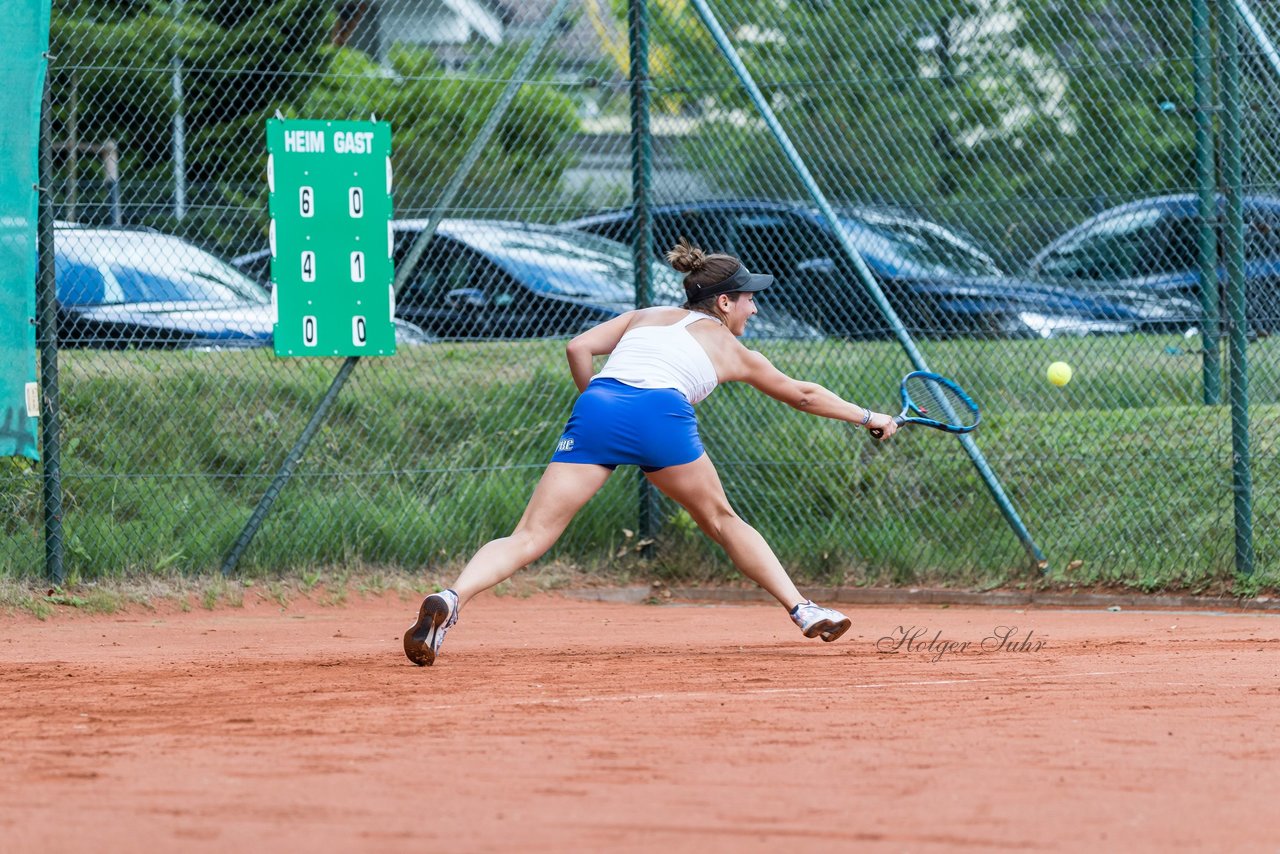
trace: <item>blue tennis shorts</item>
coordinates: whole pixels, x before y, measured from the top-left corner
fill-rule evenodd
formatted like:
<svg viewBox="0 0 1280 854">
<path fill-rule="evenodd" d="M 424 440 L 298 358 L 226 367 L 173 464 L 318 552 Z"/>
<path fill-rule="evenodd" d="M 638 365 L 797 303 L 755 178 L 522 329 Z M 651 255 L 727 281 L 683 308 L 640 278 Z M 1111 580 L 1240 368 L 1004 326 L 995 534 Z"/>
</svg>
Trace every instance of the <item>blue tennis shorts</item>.
<svg viewBox="0 0 1280 854">
<path fill-rule="evenodd" d="M 637 388 L 610 378 L 593 379 L 584 392 L 579 396 L 552 458 L 552 462 L 594 464 L 615 468 L 619 465 L 633 464 L 648 472 L 691 462 L 701 457 L 704 451 L 699 435 L 693 405 L 676 389 L 651 389 Z"/>
</svg>

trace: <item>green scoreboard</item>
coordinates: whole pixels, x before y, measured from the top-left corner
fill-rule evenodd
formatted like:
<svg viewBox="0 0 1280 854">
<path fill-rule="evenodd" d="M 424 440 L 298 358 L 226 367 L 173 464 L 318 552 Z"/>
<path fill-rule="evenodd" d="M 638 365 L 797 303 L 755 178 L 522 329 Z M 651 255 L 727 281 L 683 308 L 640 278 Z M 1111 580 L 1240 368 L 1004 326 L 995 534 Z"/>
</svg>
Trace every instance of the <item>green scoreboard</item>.
<svg viewBox="0 0 1280 854">
<path fill-rule="evenodd" d="M 267 132 L 272 294 L 275 306 L 274 347 L 277 356 L 331 356 L 392 355 L 395 351 L 393 265 L 391 131 L 389 123 L 268 119 Z"/>
</svg>

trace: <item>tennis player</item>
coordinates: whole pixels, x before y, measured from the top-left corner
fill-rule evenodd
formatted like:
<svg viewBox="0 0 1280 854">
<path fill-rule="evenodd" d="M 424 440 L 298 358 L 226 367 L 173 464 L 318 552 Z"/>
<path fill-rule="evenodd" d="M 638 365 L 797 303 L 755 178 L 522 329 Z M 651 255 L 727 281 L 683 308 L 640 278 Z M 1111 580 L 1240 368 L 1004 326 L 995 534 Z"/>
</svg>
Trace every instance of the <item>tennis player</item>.
<svg viewBox="0 0 1280 854">
<path fill-rule="evenodd" d="M 682 308 L 656 307 L 632 310 L 578 335 L 566 345 L 569 368 L 580 395 L 548 465 L 513 533 L 482 546 L 448 590 L 425 597 L 415 623 L 403 636 L 407 658 L 420 665 L 432 665 L 447 631 L 456 623 L 460 609 L 476 594 L 493 587 L 547 552 L 580 508 L 601 488 L 618 465 L 637 464 L 655 486 L 687 510 L 702 530 L 724 549 L 739 571 L 776 597 L 806 637 L 834 641 L 850 628 L 851 621 L 840 612 L 817 605 L 801 595 L 764 538 L 734 512 L 700 438 L 693 407 L 723 382 L 741 381 L 801 411 L 883 431 L 883 440 L 897 429 L 892 417 L 851 404 L 820 385 L 791 378 L 737 340 L 757 310 L 753 295 L 773 283 L 772 276 L 752 273 L 732 255 L 707 254 L 683 241 L 666 255 L 672 267 L 684 274 L 687 301 Z M 608 354 L 604 368 L 593 375 L 593 357 Z"/>
</svg>

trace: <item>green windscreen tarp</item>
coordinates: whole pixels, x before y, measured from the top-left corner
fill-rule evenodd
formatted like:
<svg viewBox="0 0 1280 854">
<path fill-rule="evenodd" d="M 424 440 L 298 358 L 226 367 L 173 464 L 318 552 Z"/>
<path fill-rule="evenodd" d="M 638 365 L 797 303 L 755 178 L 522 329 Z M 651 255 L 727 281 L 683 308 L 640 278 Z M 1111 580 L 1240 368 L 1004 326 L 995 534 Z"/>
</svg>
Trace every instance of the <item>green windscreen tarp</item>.
<svg viewBox="0 0 1280 854">
<path fill-rule="evenodd" d="M 46 72 L 51 2 L 47 0 L 0 0 L 0 112 L 0 218 L 0 456 L 22 456 L 38 460 L 36 434 L 38 403 L 36 388 L 35 290 L 37 263 L 38 156 L 42 95 Z"/>
</svg>

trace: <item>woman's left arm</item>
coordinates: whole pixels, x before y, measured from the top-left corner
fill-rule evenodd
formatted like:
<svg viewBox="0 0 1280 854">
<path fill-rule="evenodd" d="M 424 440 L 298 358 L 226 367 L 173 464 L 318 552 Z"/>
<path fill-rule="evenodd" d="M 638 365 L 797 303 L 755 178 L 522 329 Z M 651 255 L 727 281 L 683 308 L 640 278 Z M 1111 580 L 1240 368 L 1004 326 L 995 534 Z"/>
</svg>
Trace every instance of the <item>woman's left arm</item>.
<svg viewBox="0 0 1280 854">
<path fill-rule="evenodd" d="M 746 382 L 764 393 L 801 411 L 814 415 L 845 421 L 870 429 L 880 429 L 882 440 L 891 437 L 898 427 L 892 417 L 849 402 L 820 384 L 793 379 L 775 367 L 760 353 L 749 350 L 739 345 L 735 352 L 738 357 L 736 368 L 729 378 Z"/>
<path fill-rule="evenodd" d="M 566 354 L 574 382 L 580 392 L 584 391 L 594 373 L 593 356 L 610 354 L 627 330 L 636 313 L 633 309 L 598 325 L 570 340 L 566 348 Z"/>
</svg>

